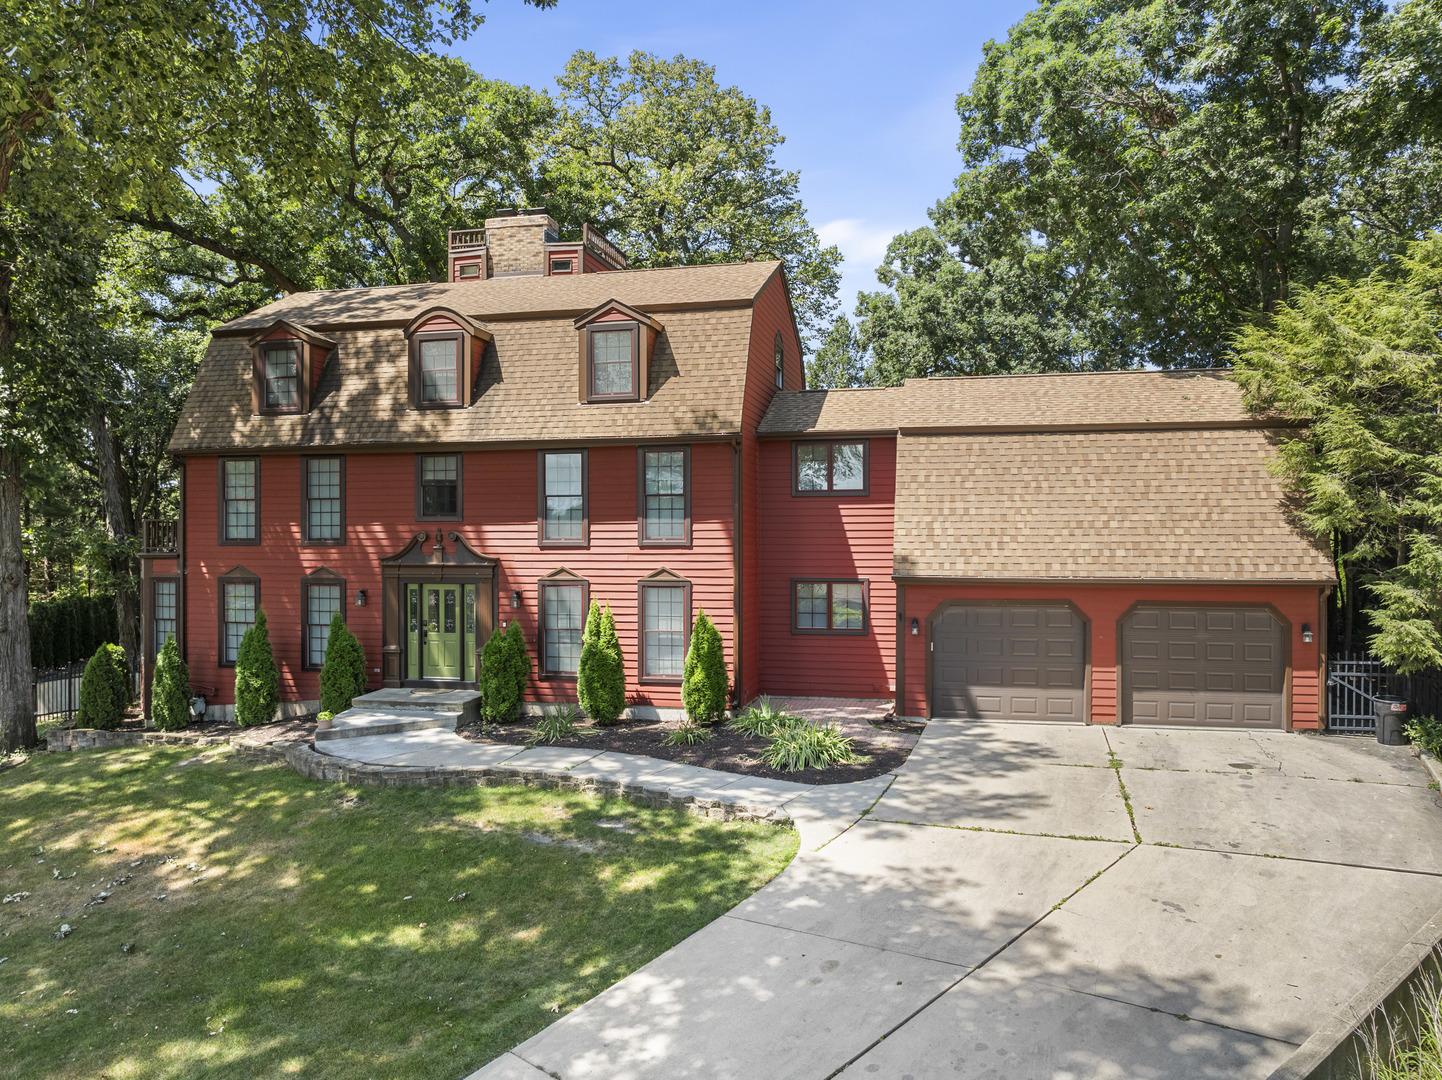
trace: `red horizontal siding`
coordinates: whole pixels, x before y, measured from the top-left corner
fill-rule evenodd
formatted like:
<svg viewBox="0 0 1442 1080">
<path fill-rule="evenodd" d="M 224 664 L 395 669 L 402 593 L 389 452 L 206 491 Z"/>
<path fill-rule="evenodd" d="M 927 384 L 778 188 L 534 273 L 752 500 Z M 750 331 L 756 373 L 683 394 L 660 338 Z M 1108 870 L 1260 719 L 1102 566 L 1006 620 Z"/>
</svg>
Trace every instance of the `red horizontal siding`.
<svg viewBox="0 0 1442 1080">
<path fill-rule="evenodd" d="M 378 685 L 383 630 L 379 560 L 400 550 L 418 531 L 457 530 L 475 549 L 500 560 L 497 587 L 500 620 L 519 618 L 535 659 L 537 580 L 564 566 L 589 581 L 592 598 L 611 604 L 626 661 L 632 700 L 666 707 L 680 705 L 679 687 L 636 684 L 637 584 L 662 566 L 692 582 L 693 611 L 704 608 L 721 633 L 733 671 L 733 447 L 728 443 L 697 443 L 691 449 L 693 540 L 691 548 L 642 549 L 637 542 L 637 448 L 633 445 L 589 449 L 590 545 L 585 549 L 541 549 L 537 543 L 537 458 L 535 450 L 474 451 L 463 454 L 462 522 L 415 521 L 415 457 L 409 453 L 347 453 L 346 458 L 346 545 L 322 547 L 301 545 L 301 468 L 299 455 L 263 456 L 260 473 L 260 545 L 218 545 L 217 459 L 195 457 L 187 461 L 187 653 L 194 683 L 209 687 L 221 704 L 232 701 L 233 671 L 218 667 L 218 576 L 239 565 L 261 577 L 260 597 L 281 670 L 284 699 L 318 698 L 318 673 L 301 669 L 301 580 L 308 573 L 323 566 L 346 578 L 347 620 L 366 650 L 373 687 Z M 530 689 L 535 700 L 574 699 L 574 683 L 536 679 Z M 367 589 L 368 605 L 357 609 L 350 601 L 358 589 Z M 513 612 L 507 598 L 516 589 L 524 595 L 522 609 Z"/>
<path fill-rule="evenodd" d="M 1291 689 L 1290 709 L 1293 728 L 1319 728 L 1318 696 L 1321 640 L 1318 590 L 1313 586 L 1250 586 L 1242 585 L 1188 586 L 1084 585 L 932 584 L 907 584 L 905 591 L 904 625 L 917 618 L 921 634 L 904 636 L 904 698 L 901 705 L 906 715 L 925 716 L 928 711 L 927 660 L 927 619 L 942 601 L 964 599 L 986 600 L 1066 601 L 1075 605 L 1090 622 L 1091 692 L 1090 720 L 1099 723 L 1117 723 L 1118 665 L 1118 623 L 1136 603 L 1271 604 L 1290 625 Z M 1302 641 L 1302 623 L 1310 624 L 1314 631 L 1312 644 Z"/>
<path fill-rule="evenodd" d="M 892 578 L 896 443 L 894 438 L 869 439 L 869 488 L 866 496 L 796 496 L 792 494 L 792 443 L 788 440 L 760 442 L 760 567 L 761 687 L 765 693 L 886 699 L 894 689 L 896 592 Z M 792 580 L 796 579 L 861 578 L 868 582 L 870 610 L 868 632 L 860 636 L 801 634 L 792 631 Z"/>
</svg>

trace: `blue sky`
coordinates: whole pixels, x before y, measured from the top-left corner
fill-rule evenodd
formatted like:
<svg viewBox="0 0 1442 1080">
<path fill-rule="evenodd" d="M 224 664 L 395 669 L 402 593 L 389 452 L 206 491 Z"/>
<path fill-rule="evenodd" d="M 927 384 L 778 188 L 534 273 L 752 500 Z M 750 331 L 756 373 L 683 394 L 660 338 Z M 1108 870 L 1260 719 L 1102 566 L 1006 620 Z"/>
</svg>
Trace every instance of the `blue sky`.
<svg viewBox="0 0 1442 1080">
<path fill-rule="evenodd" d="M 987 39 L 1000 38 L 1034 4 L 1015 0 L 987 3 L 916 0 L 833 0 L 826 2 L 671 0 L 560 0 L 556 8 L 542 12 L 514 0 L 493 0 L 485 6 L 487 24 L 454 51 L 485 76 L 555 90 L 554 78 L 576 48 L 623 57 L 636 48 L 670 57 L 678 53 L 713 64 L 722 85 L 735 85 L 771 109 L 773 120 L 786 139 L 777 156 L 783 168 L 800 170 L 803 201 L 824 242 L 838 244 L 846 257 L 841 302 L 849 314 L 857 290 L 875 288 L 874 271 L 892 234 L 927 222 L 926 209 L 948 192 L 960 167 L 954 99 L 969 86 Z"/>
</svg>

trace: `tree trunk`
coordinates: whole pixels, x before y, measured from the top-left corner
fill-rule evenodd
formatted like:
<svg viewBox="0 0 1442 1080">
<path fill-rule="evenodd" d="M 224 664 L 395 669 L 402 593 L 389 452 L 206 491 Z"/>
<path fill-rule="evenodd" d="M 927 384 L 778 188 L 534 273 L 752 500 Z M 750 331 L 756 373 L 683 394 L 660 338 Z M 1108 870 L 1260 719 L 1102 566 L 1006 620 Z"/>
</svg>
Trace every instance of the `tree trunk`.
<svg viewBox="0 0 1442 1080">
<path fill-rule="evenodd" d="M 121 453 L 103 406 L 97 406 L 91 414 L 91 428 L 101 480 L 101 492 L 110 547 L 110 566 L 115 586 L 119 642 L 129 658 L 137 658 L 140 645 L 140 624 L 135 561 L 132 551 L 136 530 L 127 482 L 121 464 Z"/>
<path fill-rule="evenodd" d="M 28 622 L 26 578 L 23 546 L 22 517 L 24 495 L 20 461 L 9 448 L 0 447 L 0 754 L 34 746 L 38 742 L 36 726 Z"/>
</svg>

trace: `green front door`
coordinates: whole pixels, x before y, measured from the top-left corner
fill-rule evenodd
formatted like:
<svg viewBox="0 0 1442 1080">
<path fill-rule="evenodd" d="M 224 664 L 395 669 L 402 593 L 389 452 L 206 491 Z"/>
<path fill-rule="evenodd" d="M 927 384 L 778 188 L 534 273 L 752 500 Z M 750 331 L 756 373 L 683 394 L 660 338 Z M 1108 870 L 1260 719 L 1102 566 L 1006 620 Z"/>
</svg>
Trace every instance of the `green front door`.
<svg viewBox="0 0 1442 1080">
<path fill-rule="evenodd" d="M 421 585 L 424 621 L 422 629 L 421 655 L 422 667 L 421 677 L 428 679 L 462 679 L 461 585 Z"/>
</svg>

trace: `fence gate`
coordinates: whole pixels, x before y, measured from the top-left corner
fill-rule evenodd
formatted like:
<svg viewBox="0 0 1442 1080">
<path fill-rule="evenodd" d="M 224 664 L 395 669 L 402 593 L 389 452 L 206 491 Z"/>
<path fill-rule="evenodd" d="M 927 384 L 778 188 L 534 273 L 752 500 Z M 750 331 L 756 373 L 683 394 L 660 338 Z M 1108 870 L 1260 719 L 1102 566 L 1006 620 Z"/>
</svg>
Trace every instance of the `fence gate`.
<svg viewBox="0 0 1442 1080">
<path fill-rule="evenodd" d="M 1380 695 L 1409 696 L 1410 680 L 1405 676 L 1385 670 L 1382 663 L 1362 653 L 1340 653 L 1329 657 L 1327 686 L 1328 728 L 1332 731 L 1346 733 L 1376 733 L 1375 700 Z"/>
</svg>

